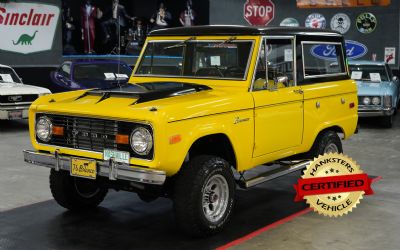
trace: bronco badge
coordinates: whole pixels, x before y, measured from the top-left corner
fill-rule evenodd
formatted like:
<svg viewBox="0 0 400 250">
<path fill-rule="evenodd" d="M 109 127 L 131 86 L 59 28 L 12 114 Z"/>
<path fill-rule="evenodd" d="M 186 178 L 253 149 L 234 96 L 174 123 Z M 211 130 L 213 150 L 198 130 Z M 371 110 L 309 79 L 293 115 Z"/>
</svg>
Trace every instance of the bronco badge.
<svg viewBox="0 0 400 250">
<path fill-rule="evenodd" d="M 304 199 L 315 211 L 326 216 L 341 216 L 353 210 L 363 197 L 363 194 L 369 195 L 374 193 L 370 187 L 372 180 L 360 168 L 354 160 L 342 154 L 332 153 L 334 154 L 325 154 L 314 159 L 304 172 L 302 177 L 295 186 L 297 193 L 295 201 L 300 201 Z"/>
</svg>

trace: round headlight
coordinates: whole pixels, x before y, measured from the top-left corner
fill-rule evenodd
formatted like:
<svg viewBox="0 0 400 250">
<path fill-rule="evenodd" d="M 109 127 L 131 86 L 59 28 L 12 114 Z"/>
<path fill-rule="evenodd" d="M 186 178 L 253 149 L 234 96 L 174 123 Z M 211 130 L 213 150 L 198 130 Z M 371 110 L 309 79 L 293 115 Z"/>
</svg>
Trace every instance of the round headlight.
<svg viewBox="0 0 400 250">
<path fill-rule="evenodd" d="M 48 117 L 44 116 L 42 117 L 40 117 L 36 124 L 36 136 L 42 141 L 46 142 L 50 141 L 50 140 L 52 136 L 52 123 L 50 119 Z"/>
<path fill-rule="evenodd" d="M 132 148 L 134 152 L 140 155 L 146 155 L 151 151 L 153 144 L 153 139 L 151 134 L 149 130 L 143 127 L 137 127 L 131 134 L 130 139 L 130 143 Z"/>
<path fill-rule="evenodd" d="M 380 97 L 373 97 L 372 102 L 372 104 L 377 105 L 381 104 L 380 103 Z"/>
<path fill-rule="evenodd" d="M 371 103 L 371 99 L 369 97 L 365 97 L 364 99 L 363 97 L 363 104 L 365 105 L 369 105 Z"/>
</svg>

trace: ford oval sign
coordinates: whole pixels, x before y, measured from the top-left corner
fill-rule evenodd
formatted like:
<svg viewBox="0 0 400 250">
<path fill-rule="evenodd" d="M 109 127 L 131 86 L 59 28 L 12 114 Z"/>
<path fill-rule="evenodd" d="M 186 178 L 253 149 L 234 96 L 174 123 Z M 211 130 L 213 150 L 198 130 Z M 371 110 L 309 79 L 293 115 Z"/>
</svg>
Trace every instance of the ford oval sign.
<svg viewBox="0 0 400 250">
<path fill-rule="evenodd" d="M 366 54 L 368 50 L 366 46 L 363 44 L 355 41 L 349 40 L 345 40 L 347 58 L 353 60 L 362 57 Z M 316 57 L 321 59 L 330 60 L 335 60 L 336 58 L 336 51 L 334 45 L 324 44 L 322 45 L 317 45 L 312 47 L 311 50 L 311 54 Z"/>
</svg>

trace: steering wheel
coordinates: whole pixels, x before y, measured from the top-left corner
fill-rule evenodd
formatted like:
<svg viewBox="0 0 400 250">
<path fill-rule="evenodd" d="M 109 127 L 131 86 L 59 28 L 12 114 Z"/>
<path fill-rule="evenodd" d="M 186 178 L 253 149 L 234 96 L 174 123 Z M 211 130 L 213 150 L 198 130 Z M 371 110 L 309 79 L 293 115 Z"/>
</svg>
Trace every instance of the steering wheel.
<svg viewBox="0 0 400 250">
<path fill-rule="evenodd" d="M 236 66 L 231 66 L 226 69 L 226 76 L 237 76 L 238 74 L 243 75 L 245 70 L 243 68 Z"/>
<path fill-rule="evenodd" d="M 216 65 L 214 65 L 214 68 L 217 70 L 221 77 L 224 77 L 224 73 L 222 72 L 220 67 Z"/>
</svg>

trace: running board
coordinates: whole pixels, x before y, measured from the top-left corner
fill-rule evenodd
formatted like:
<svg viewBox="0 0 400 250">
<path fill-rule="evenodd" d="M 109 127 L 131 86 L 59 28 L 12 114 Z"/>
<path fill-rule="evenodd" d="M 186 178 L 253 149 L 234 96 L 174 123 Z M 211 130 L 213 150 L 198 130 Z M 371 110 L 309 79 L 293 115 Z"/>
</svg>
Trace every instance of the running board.
<svg viewBox="0 0 400 250">
<path fill-rule="evenodd" d="M 306 161 L 293 165 L 286 166 L 282 166 L 273 170 L 268 171 L 248 180 L 239 180 L 237 181 L 239 186 L 244 189 L 248 189 L 249 188 L 263 183 L 274 179 L 285 175 L 296 171 L 304 169 L 309 165 L 311 161 Z"/>
</svg>

